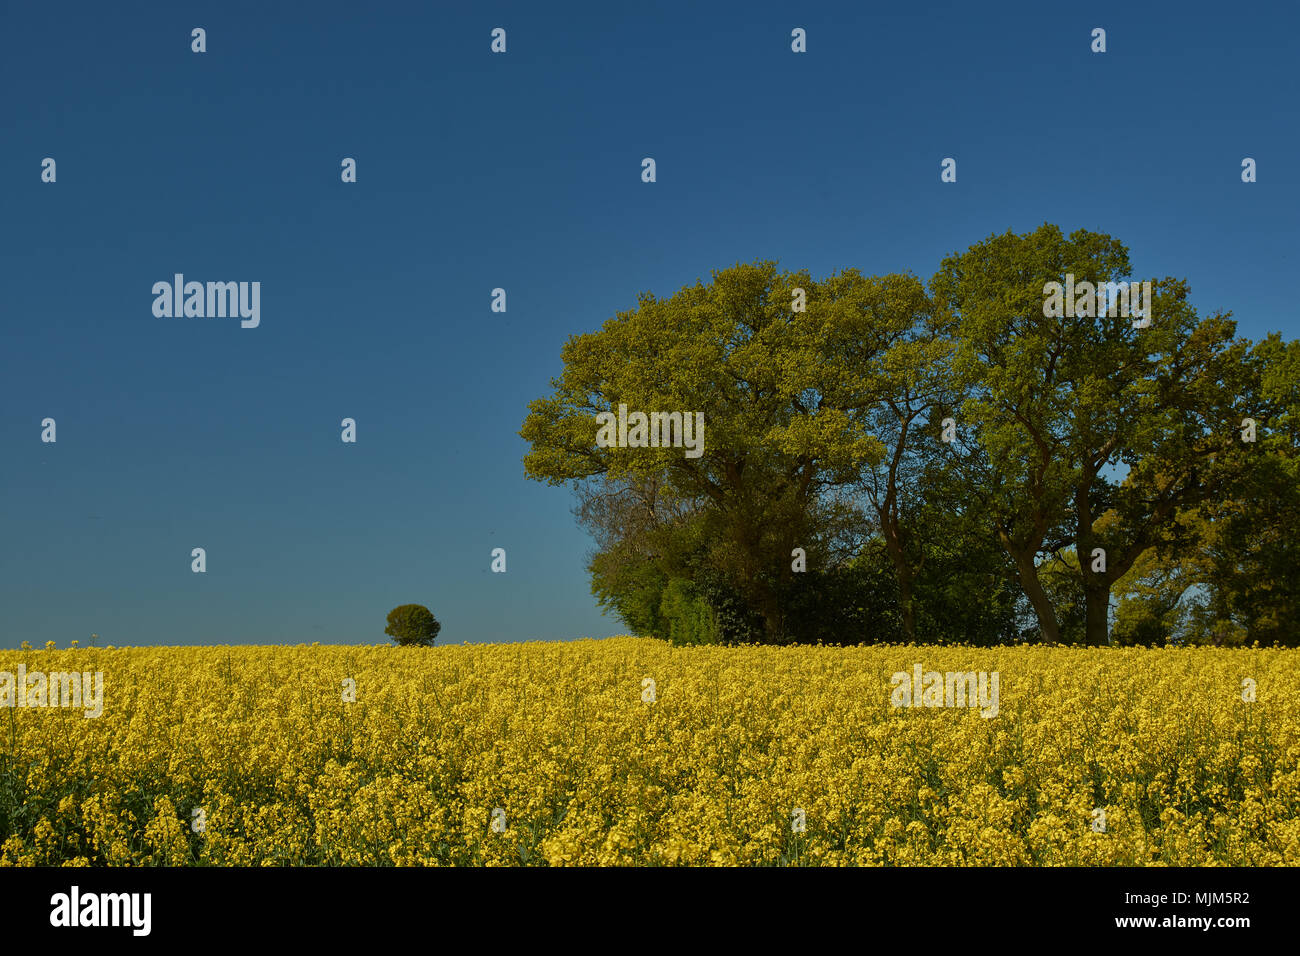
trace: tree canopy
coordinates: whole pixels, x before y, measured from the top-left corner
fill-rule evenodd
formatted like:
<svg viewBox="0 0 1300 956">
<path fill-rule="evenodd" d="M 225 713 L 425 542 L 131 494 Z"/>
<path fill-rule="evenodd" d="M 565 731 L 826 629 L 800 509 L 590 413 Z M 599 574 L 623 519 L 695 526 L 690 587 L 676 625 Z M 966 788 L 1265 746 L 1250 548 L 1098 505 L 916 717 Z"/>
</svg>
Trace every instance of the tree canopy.
<svg viewBox="0 0 1300 956">
<path fill-rule="evenodd" d="M 819 280 L 768 261 L 734 265 L 665 299 L 647 293 L 595 331 L 568 338 L 551 395 L 532 401 L 520 434 L 528 441 L 527 477 L 577 489 L 576 515 L 596 543 L 589 564 L 594 595 L 636 631 L 679 642 L 1049 641 L 1086 643 L 1251 640 L 1294 644 L 1298 585 L 1293 538 L 1300 512 L 1300 344 L 1272 335 L 1257 344 L 1238 337 L 1230 314 L 1198 315 L 1184 279 L 1135 280 L 1126 247 L 1108 235 L 1045 225 L 1029 233 L 995 235 L 944 259 L 928 284 L 909 273 L 868 276 L 851 268 Z M 601 414 L 627 418 L 617 441 L 597 440 Z M 698 449 L 670 440 L 682 422 L 700 421 Z M 650 441 L 634 439 L 637 412 L 650 421 Z"/>
<path fill-rule="evenodd" d="M 396 607 L 388 613 L 385 633 L 392 637 L 397 644 L 404 646 L 429 646 L 433 644 L 442 626 L 426 606 L 415 604 L 408 604 Z"/>
</svg>

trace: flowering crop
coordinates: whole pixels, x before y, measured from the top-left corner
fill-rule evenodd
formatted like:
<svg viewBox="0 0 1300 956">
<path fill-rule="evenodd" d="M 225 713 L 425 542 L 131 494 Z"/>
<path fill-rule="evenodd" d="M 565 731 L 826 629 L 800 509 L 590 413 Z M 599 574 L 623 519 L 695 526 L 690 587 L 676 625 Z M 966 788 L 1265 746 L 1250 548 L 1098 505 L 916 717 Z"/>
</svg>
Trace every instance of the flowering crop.
<svg viewBox="0 0 1300 956">
<path fill-rule="evenodd" d="M 412 648 L 341 646 L 152 648 L 0 651 L 0 672 L 103 672 L 102 717 L 72 707 L 10 706 L 0 709 L 0 862 L 11 865 L 310 865 L 725 864 L 762 865 L 1296 865 L 1300 856 L 1300 650 L 906 647 L 673 647 L 651 639 L 623 637 L 600 641 Z M 891 676 L 916 666 L 1001 675 L 996 714 L 970 707 L 891 705 Z"/>
</svg>

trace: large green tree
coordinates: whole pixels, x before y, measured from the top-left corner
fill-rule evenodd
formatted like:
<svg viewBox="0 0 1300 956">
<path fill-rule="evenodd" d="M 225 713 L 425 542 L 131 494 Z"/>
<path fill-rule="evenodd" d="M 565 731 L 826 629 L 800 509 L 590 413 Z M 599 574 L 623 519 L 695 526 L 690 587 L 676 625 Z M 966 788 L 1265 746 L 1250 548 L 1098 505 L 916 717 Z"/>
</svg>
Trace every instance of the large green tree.
<svg viewBox="0 0 1300 956">
<path fill-rule="evenodd" d="M 992 503 L 997 537 L 1013 561 L 1046 640 L 1062 639 L 1057 613 L 1038 570 L 1041 562 L 1070 548 L 1079 556 L 1073 570 L 1084 598 L 1086 643 L 1107 644 L 1111 587 L 1147 549 L 1178 544 L 1179 510 L 1227 495 L 1243 469 L 1235 424 L 1256 401 L 1242 368 L 1248 344 L 1235 339 L 1235 324 L 1225 314 L 1200 318 L 1188 300 L 1187 283 L 1171 278 L 1154 282 L 1149 327 L 1136 328 L 1134 317 L 1111 313 L 1104 300 L 1091 314 L 1051 316 L 1046 306 L 1048 283 L 1121 283 L 1132 275 L 1127 249 L 1110 236 L 1079 230 L 1066 237 L 1057 226 L 1045 225 L 1031 233 L 995 235 L 944 260 L 931 286 L 956 339 L 955 369 L 968 391 L 961 410 L 962 424 L 973 428 L 988 459 L 984 496 Z M 1117 518 L 1103 527 L 1097 523 L 1110 510 Z"/>
<path fill-rule="evenodd" d="M 550 396 L 532 402 L 520 434 L 532 445 L 524 461 L 527 476 L 551 483 L 597 479 L 611 485 L 652 482 L 662 499 L 690 502 L 696 508 L 693 532 L 705 543 L 707 567 L 761 617 L 766 641 L 790 640 L 787 597 L 795 588 L 794 549 L 804 549 L 811 567 L 826 559 L 831 547 L 822 518 L 836 507 L 835 495 L 859 479 L 863 465 L 879 458 L 882 446 L 866 431 L 865 415 L 876 399 L 875 384 L 861 375 L 862 364 L 880 347 L 873 319 L 882 289 L 852 270 L 815 282 L 807 272 L 783 273 L 770 261 L 715 271 L 712 282 L 688 287 L 663 300 L 644 293 L 634 310 L 620 313 L 596 332 L 571 337 L 562 349 L 563 368 Z M 703 453 L 689 457 L 681 447 L 600 447 L 596 415 L 617 411 L 622 404 L 630 411 L 704 413 Z"/>
</svg>

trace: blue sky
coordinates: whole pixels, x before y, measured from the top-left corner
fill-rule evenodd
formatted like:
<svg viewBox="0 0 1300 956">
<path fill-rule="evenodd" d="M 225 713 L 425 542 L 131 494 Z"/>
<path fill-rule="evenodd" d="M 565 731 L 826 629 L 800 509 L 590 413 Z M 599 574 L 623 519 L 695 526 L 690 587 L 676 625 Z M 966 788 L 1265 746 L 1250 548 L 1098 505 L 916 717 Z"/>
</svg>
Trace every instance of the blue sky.
<svg viewBox="0 0 1300 956">
<path fill-rule="evenodd" d="M 594 329 L 646 289 L 665 296 L 732 263 L 767 257 L 820 276 L 846 267 L 931 276 L 941 257 L 996 232 L 1030 230 L 1045 221 L 1106 232 L 1128 244 L 1137 274 L 1187 276 L 1200 311 L 1232 310 L 1245 336 L 1298 332 L 1292 281 L 1299 195 L 1295 7 L 1192 4 L 568 4 L 222 4 L 7 4 L 0 39 L 0 256 L 0 646 L 89 638 L 116 644 L 376 642 L 394 604 L 426 603 L 452 643 L 605 636 L 623 628 L 594 605 L 584 566 L 590 543 L 573 522 L 571 491 L 524 480 L 519 432 L 528 401 L 547 393 L 565 337 Z M 244 330 L 235 319 L 155 318 L 151 285 L 178 272 L 195 281 L 261 281 L 261 326 Z M 507 29 L 507 54 L 489 52 L 491 29 Z M 507 573 L 489 573 L 492 548 L 507 549 Z M 942 158 L 958 160 L 958 182 L 940 183 Z M 357 419 L 358 443 L 340 442 L 342 418 Z M 792 28 L 807 29 L 807 54 L 790 52 Z M 357 159 L 358 182 L 340 182 L 342 158 Z M 490 312 L 492 288 L 507 289 L 508 312 Z M 1107 53 L 1090 52 L 1092 28 L 1107 29 Z M 207 53 L 191 53 L 191 28 L 207 30 Z M 190 572 L 193 547 L 207 549 L 207 573 Z M 1239 180 L 1245 156 L 1257 159 L 1258 183 Z M 39 441 L 44 417 L 57 420 L 57 444 Z M 42 158 L 57 160 L 57 183 L 41 183 Z M 658 182 L 640 182 L 644 156 L 656 159 Z"/>
</svg>

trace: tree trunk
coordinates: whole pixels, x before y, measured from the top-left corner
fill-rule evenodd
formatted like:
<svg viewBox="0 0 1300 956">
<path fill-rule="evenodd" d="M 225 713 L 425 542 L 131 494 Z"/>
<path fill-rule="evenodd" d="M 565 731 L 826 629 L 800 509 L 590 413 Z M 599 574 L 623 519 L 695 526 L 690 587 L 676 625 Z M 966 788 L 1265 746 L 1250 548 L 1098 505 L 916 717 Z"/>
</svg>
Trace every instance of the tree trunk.
<svg viewBox="0 0 1300 956">
<path fill-rule="evenodd" d="M 769 589 L 764 588 L 760 596 L 760 608 L 764 623 L 767 643 L 774 644 L 783 644 L 786 640 L 784 616 L 779 603 Z"/>
<path fill-rule="evenodd" d="M 915 610 L 913 600 L 913 586 L 911 570 L 904 565 L 899 568 L 898 574 L 902 620 L 902 624 L 906 641 L 910 643 L 916 643 Z"/>
<path fill-rule="evenodd" d="M 1088 563 L 1092 560 L 1096 539 L 1090 501 L 1091 486 L 1096 474 L 1090 467 L 1085 467 L 1076 491 L 1075 501 L 1077 525 L 1076 536 L 1076 550 L 1085 597 L 1085 637 L 1084 642 L 1086 646 L 1105 646 L 1109 644 L 1109 604 L 1111 579 L 1107 571 L 1094 571 Z"/>
<path fill-rule="evenodd" d="M 878 511 L 880 523 L 887 552 L 895 569 L 899 592 L 903 631 L 907 643 L 915 643 L 915 612 L 913 604 L 913 589 L 915 574 L 907 559 L 902 543 L 896 515 L 892 513 L 894 501 L 892 490 L 883 508 Z"/>
<path fill-rule="evenodd" d="M 1057 644 L 1060 640 L 1060 631 L 1054 607 L 1040 583 L 1032 555 L 1015 555 L 1014 557 L 1021 585 L 1035 611 L 1044 641 Z"/>
<path fill-rule="evenodd" d="M 1085 635 L 1086 646 L 1107 646 L 1109 642 L 1109 611 L 1110 585 L 1103 583 L 1085 587 L 1086 630 Z"/>
<path fill-rule="evenodd" d="M 913 593 L 914 589 L 914 574 L 900 548 L 896 536 L 885 534 L 887 550 L 895 568 L 899 591 L 902 625 L 906 643 L 916 643 L 915 613 Z"/>
</svg>

